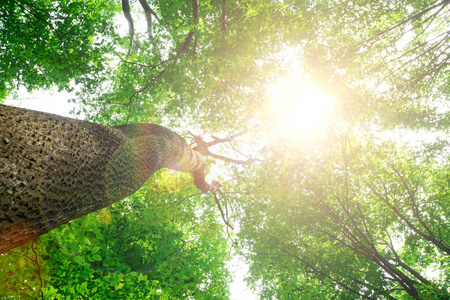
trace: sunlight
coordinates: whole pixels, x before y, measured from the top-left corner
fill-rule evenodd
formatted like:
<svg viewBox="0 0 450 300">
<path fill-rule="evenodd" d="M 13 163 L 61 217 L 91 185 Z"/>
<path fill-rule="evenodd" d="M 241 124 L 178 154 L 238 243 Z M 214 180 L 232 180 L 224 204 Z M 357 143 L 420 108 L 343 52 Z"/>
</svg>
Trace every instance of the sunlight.
<svg viewBox="0 0 450 300">
<path fill-rule="evenodd" d="M 303 76 L 298 72 L 293 71 L 285 80 L 282 80 L 270 86 L 268 91 L 271 99 L 271 111 L 274 122 L 278 125 L 278 129 L 283 136 L 289 139 L 305 141 L 311 139 L 321 131 L 327 124 L 333 111 L 334 101 L 333 97 L 322 92 Z"/>
</svg>

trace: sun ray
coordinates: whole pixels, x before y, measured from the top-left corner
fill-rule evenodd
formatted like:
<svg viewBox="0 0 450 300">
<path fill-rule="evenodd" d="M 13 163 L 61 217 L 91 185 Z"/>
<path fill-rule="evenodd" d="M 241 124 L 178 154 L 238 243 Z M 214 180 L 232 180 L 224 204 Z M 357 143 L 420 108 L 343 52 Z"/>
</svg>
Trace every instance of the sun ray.
<svg viewBox="0 0 450 300">
<path fill-rule="evenodd" d="M 313 83 L 297 72 L 292 72 L 288 77 L 270 86 L 268 90 L 271 101 L 271 114 L 280 132 L 284 137 L 295 140 L 309 140 L 321 132 L 327 124 L 333 111 L 334 101 L 333 97 L 319 90 Z"/>
</svg>

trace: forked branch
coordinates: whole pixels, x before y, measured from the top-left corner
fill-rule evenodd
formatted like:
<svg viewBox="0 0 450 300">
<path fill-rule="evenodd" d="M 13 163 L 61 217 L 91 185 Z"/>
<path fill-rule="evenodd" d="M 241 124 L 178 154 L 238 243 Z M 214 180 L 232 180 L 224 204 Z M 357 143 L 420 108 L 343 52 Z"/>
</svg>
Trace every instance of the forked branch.
<svg viewBox="0 0 450 300">
<path fill-rule="evenodd" d="M 209 150 L 209 147 L 222 143 L 231 142 L 235 138 L 245 133 L 245 131 L 232 135 L 226 138 L 220 138 L 213 136 L 212 137 L 214 140 L 210 142 L 205 142 L 201 136 L 188 132 L 188 134 L 192 136 L 194 141 L 196 145 L 193 149 L 197 151 L 203 155 L 203 156 L 207 156 L 222 160 L 230 163 L 239 164 L 247 164 L 253 162 L 254 160 L 250 158 L 247 160 L 243 160 L 235 159 L 213 153 Z"/>
<path fill-rule="evenodd" d="M 217 193 L 213 193 L 214 198 L 217 205 L 219 209 L 223 220 L 226 225 L 233 230 L 234 230 L 234 227 L 228 222 L 227 217 L 224 212 L 220 203 L 220 201 L 218 197 L 217 198 Z"/>
</svg>

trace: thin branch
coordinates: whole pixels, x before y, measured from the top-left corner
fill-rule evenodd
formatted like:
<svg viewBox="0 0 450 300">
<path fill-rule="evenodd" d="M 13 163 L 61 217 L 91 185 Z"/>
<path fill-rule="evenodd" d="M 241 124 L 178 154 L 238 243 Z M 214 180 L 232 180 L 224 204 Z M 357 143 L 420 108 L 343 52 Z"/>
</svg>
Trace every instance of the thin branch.
<svg viewBox="0 0 450 300">
<path fill-rule="evenodd" d="M 434 235 L 430 228 L 427 226 L 420 216 L 419 210 L 416 203 L 415 198 L 415 191 L 412 191 L 411 189 L 406 182 L 404 178 L 399 172 L 396 168 L 392 162 L 388 165 L 393 169 L 396 174 L 401 180 L 409 196 L 410 201 L 411 201 L 413 212 L 413 214 L 417 219 L 422 226 L 423 226 L 430 236 Z"/>
<path fill-rule="evenodd" d="M 361 217 L 366 231 L 372 245 L 375 246 L 375 244 L 373 240 L 367 225 L 366 219 L 365 218 L 360 207 L 360 206 L 358 201 L 356 204 Z"/>
<path fill-rule="evenodd" d="M 227 144 L 226 147 L 230 149 L 231 149 L 244 157 L 249 161 L 257 161 L 262 162 L 263 160 L 257 158 L 253 158 L 249 156 L 248 156 L 237 149 L 236 148 L 232 143 L 233 142 L 229 142 L 229 147 Z"/>
<path fill-rule="evenodd" d="M 156 76 L 151 80 L 143 87 L 140 89 L 136 91 L 130 96 L 128 104 L 124 105 L 127 106 L 128 106 L 128 113 L 125 124 L 126 123 L 127 124 L 131 115 L 131 104 L 133 99 L 136 95 L 141 93 L 150 87 L 154 85 L 154 83 L 158 81 L 162 76 L 165 73 L 166 69 L 160 71 L 158 75 Z"/>
<path fill-rule="evenodd" d="M 406 19 L 400 21 L 388 28 L 379 32 L 372 37 L 360 43 L 361 44 L 369 43 L 370 42 L 380 37 L 396 28 L 401 26 L 407 23 L 418 19 L 425 14 L 431 10 L 441 5 L 445 6 L 449 4 L 449 0 L 445 0 L 441 2 L 431 6 L 426 9 L 421 11 L 418 13 Z"/>
<path fill-rule="evenodd" d="M 176 56 L 178 56 L 187 49 L 193 38 L 194 34 L 194 32 L 192 31 L 190 31 L 185 39 L 185 40 L 180 50 L 178 51 Z"/>
<path fill-rule="evenodd" d="M 177 52 L 176 57 L 177 57 L 183 52 L 187 49 L 190 44 L 192 40 L 194 35 L 194 31 L 190 31 L 185 39 L 185 40 L 180 50 L 178 51 Z M 197 25 L 199 20 L 199 0 L 192 0 L 193 14 L 193 21 L 194 25 Z"/>
<path fill-rule="evenodd" d="M 393 210 L 396 215 L 414 232 L 424 239 L 429 241 L 446 253 L 450 255 L 450 248 L 442 241 L 437 240 L 434 235 L 428 235 L 423 232 L 418 228 L 403 214 L 399 210 L 399 209 L 390 202 L 386 185 L 382 181 L 381 183 L 384 188 L 384 196 L 377 192 L 370 184 L 369 187 L 376 196 L 383 200 L 388 207 Z"/>
<path fill-rule="evenodd" d="M 424 278 L 421 274 L 414 270 L 403 262 L 398 254 L 395 249 L 393 245 L 393 243 L 391 237 L 388 232 L 386 232 L 389 238 L 389 242 L 386 242 L 386 243 L 392 252 L 395 258 L 394 260 L 396 261 L 398 265 L 406 270 L 411 274 L 421 281 L 422 283 L 426 285 L 430 285 L 432 283 L 431 282 Z"/>
<path fill-rule="evenodd" d="M 215 140 L 214 141 L 206 143 L 208 148 L 209 147 L 210 147 L 217 144 L 226 142 L 230 142 L 234 140 L 235 138 L 244 134 L 247 133 L 247 130 L 240 132 L 229 136 L 225 138 L 220 138 L 213 136 L 211 137 Z"/>
<path fill-rule="evenodd" d="M 226 162 L 237 164 L 249 164 L 253 162 L 254 161 L 250 159 L 245 161 L 244 160 L 240 160 L 227 157 L 209 152 L 209 153 L 205 155 L 208 156 L 218 159 L 219 159 Z"/>
<path fill-rule="evenodd" d="M 214 197 L 216 203 L 219 209 L 223 220 L 226 225 L 233 230 L 234 230 L 234 228 L 227 220 L 224 212 L 220 203 L 220 201 L 217 196 L 217 193 L 212 193 Z"/>
<path fill-rule="evenodd" d="M 33 252 L 35 256 L 34 261 L 37 268 L 37 272 L 36 272 L 38 275 L 40 283 L 40 295 L 42 299 L 44 299 L 43 288 L 43 281 L 42 279 L 40 266 L 38 260 L 38 256 L 34 248 L 34 243 L 35 242 L 31 241 L 31 249 Z"/>
<path fill-rule="evenodd" d="M 192 136 L 194 141 L 196 145 L 193 149 L 200 153 L 204 156 L 208 156 L 228 162 L 236 164 L 248 164 L 254 161 L 253 159 L 245 160 L 247 161 L 235 159 L 227 157 L 213 153 L 209 150 L 209 147 L 216 145 L 220 143 L 230 142 L 236 137 L 246 132 L 246 131 L 241 132 L 230 136 L 226 138 L 222 139 L 212 136 L 215 141 L 209 142 L 205 142 L 201 136 L 195 135 L 188 130 L 188 134 Z"/>
<path fill-rule="evenodd" d="M 328 265 L 329 264 L 324 263 L 325 267 L 326 267 L 334 273 L 336 273 L 340 275 L 341 276 L 346 277 L 350 280 L 361 286 L 365 289 L 369 289 L 369 288 L 376 291 L 380 293 L 382 293 L 385 291 L 381 289 L 374 285 L 369 282 L 364 282 L 358 279 L 353 276 L 346 275 L 339 271 L 339 269 L 335 270 L 337 269 L 333 267 Z M 389 294 L 388 297 L 391 300 L 395 300 L 397 299 L 391 296 Z M 360 271 L 358 272 L 362 272 L 364 271 Z"/>
<path fill-rule="evenodd" d="M 346 214 L 350 219 L 355 229 L 370 247 L 367 247 L 352 231 L 344 222 L 329 206 L 315 191 L 304 176 L 302 176 L 307 185 L 307 189 L 315 196 L 319 203 L 341 228 L 344 235 L 349 239 L 358 245 L 363 252 L 362 253 L 340 239 L 334 238 L 338 241 L 342 243 L 347 247 L 349 247 L 357 253 L 359 253 L 367 257 L 396 279 L 397 282 L 411 295 L 417 294 L 417 291 L 414 286 L 415 283 L 405 274 L 386 260 L 378 251 L 374 245 L 370 243 L 366 236 L 358 226 L 353 218 L 345 208 L 343 203 L 337 195 L 334 196 Z"/>
<path fill-rule="evenodd" d="M 203 192 L 198 192 L 200 193 L 193 194 L 185 197 L 180 200 L 175 204 L 178 205 L 179 205 L 184 201 L 190 198 L 203 194 Z"/>
<path fill-rule="evenodd" d="M 303 259 L 297 255 L 285 244 L 276 238 L 271 235 L 265 230 L 263 230 L 271 239 L 275 240 L 278 244 L 282 246 L 278 248 L 280 251 L 285 253 L 289 255 L 302 263 L 308 268 L 312 270 L 314 272 L 327 278 L 338 285 L 355 294 L 363 298 L 368 299 L 376 299 L 369 296 L 363 294 L 353 289 L 349 286 L 342 282 L 336 279 L 310 264 Z"/>
<path fill-rule="evenodd" d="M 346 202 L 347 210 L 349 210 L 349 197 L 348 178 L 348 168 L 347 149 L 347 132 L 345 135 L 343 150 L 343 156 L 345 171 L 345 190 Z"/>
</svg>

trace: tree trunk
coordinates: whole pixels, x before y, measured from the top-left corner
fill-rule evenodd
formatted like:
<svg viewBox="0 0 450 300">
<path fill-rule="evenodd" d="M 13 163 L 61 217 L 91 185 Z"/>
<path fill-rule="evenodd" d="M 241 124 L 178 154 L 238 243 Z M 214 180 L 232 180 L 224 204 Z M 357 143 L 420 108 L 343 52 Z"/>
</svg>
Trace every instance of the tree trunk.
<svg viewBox="0 0 450 300">
<path fill-rule="evenodd" d="M 70 221 L 110 205 L 132 194 L 144 184 L 148 178 L 160 168 L 169 167 L 176 170 L 193 172 L 196 185 L 205 192 L 211 188 L 204 180 L 203 170 L 205 166 L 200 154 L 190 148 L 182 137 L 168 129 L 154 124 L 134 124 L 111 127 L 34 111 L 0 105 L 0 253 L 6 252 Z"/>
</svg>

